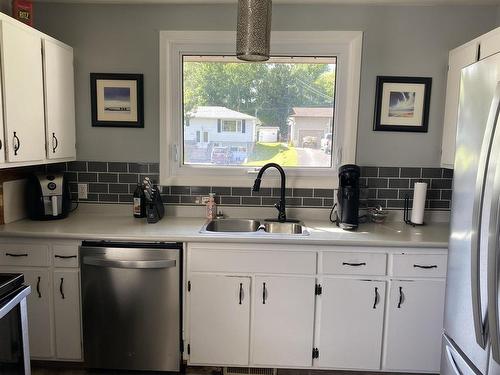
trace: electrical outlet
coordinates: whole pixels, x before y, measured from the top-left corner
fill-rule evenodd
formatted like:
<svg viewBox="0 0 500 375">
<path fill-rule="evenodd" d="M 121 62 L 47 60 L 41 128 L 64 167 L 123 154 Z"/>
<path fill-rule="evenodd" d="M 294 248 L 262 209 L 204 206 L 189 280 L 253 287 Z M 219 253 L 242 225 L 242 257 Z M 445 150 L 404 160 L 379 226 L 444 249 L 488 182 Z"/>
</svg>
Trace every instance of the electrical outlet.
<svg viewBox="0 0 500 375">
<path fill-rule="evenodd" d="M 207 203 L 209 199 L 209 197 L 197 196 L 196 196 L 195 200 L 195 204 L 198 204 L 203 205 L 207 204 Z"/>
<path fill-rule="evenodd" d="M 78 199 L 87 199 L 88 197 L 88 184 L 78 184 Z"/>
</svg>

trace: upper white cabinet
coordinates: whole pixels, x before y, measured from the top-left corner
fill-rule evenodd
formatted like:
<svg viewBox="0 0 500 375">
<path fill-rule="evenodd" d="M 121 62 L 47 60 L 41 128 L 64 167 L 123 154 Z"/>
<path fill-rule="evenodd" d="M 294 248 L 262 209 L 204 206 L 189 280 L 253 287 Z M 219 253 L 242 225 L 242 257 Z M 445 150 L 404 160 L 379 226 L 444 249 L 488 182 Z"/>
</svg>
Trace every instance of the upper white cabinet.
<svg viewBox="0 0 500 375">
<path fill-rule="evenodd" d="M 44 137 L 44 108 L 42 62 L 41 47 L 41 36 L 24 28 L 1 20 L 1 62 L 3 87 L 4 119 L 6 147 L 6 158 L 8 162 L 20 162 L 41 161 L 45 158 Z"/>
<path fill-rule="evenodd" d="M 76 156 L 75 143 L 75 116 L 73 54 L 72 48 L 34 29 L 0 13 L 0 54 L 1 66 L 0 83 L 1 87 L 0 124 L 0 168 L 31 165 L 74 160 Z"/>
<path fill-rule="evenodd" d="M 75 119 L 74 82 L 73 53 L 72 49 L 60 43 L 47 39 L 43 39 L 43 69 L 45 81 L 45 96 L 46 144 L 47 158 L 51 159 L 72 158 L 76 157 L 75 138 Z"/>
<path fill-rule="evenodd" d="M 497 28 L 465 44 L 450 51 L 449 56 L 445 107 L 443 128 L 441 162 L 441 166 L 445 168 L 453 168 L 454 164 L 456 134 L 458 115 L 460 90 L 461 70 L 471 64 L 494 54 L 500 52 L 500 28 Z"/>
</svg>

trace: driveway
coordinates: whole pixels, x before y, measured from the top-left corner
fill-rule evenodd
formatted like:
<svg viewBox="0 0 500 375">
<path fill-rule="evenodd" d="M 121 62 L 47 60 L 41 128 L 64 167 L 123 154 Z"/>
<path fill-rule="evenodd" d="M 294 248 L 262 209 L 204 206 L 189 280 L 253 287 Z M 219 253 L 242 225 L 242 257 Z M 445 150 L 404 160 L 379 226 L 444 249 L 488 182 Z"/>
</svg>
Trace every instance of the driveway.
<svg viewBox="0 0 500 375">
<path fill-rule="evenodd" d="M 302 148 L 296 147 L 298 158 L 298 165 L 301 166 L 327 167 L 331 166 L 330 165 L 331 156 L 322 151 L 318 149 L 306 148 Z"/>
</svg>

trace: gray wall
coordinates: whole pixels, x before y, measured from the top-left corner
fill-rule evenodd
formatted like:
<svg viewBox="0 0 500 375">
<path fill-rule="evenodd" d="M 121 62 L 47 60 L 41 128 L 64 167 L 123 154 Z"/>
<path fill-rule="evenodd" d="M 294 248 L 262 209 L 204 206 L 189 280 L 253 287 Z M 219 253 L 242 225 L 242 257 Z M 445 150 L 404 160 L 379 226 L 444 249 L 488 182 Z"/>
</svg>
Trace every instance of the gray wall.
<svg viewBox="0 0 500 375">
<path fill-rule="evenodd" d="M 449 50 L 495 27 L 497 23 L 497 6 L 450 6 L 446 7 L 295 5 L 279 5 L 273 7 L 273 30 L 363 30 L 364 38 L 359 120 L 357 162 L 362 165 L 439 166 L 447 56 Z M 73 46 L 75 50 L 78 158 L 82 160 L 127 161 L 159 161 L 159 135 L 158 30 L 231 30 L 235 28 L 236 5 L 83 5 L 36 3 L 35 20 L 39 29 Z M 376 75 L 397 75 L 430 76 L 433 80 L 429 132 L 424 134 L 372 132 L 375 83 Z M 91 128 L 89 72 L 120 72 L 143 73 L 145 78 L 145 129 Z"/>
</svg>

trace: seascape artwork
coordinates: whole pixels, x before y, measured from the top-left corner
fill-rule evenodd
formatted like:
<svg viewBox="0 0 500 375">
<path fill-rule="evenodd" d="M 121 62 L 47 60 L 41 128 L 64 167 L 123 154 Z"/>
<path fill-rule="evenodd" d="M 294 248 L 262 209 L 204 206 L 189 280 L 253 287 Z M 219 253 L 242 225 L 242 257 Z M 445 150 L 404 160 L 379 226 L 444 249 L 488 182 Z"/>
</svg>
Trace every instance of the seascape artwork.
<svg viewBox="0 0 500 375">
<path fill-rule="evenodd" d="M 104 87 L 104 112 L 131 112 L 131 102 L 130 87 Z"/>
<path fill-rule="evenodd" d="M 410 118 L 414 117 L 415 113 L 415 100 L 416 92 L 391 91 L 389 99 L 389 117 L 397 117 Z"/>
</svg>

